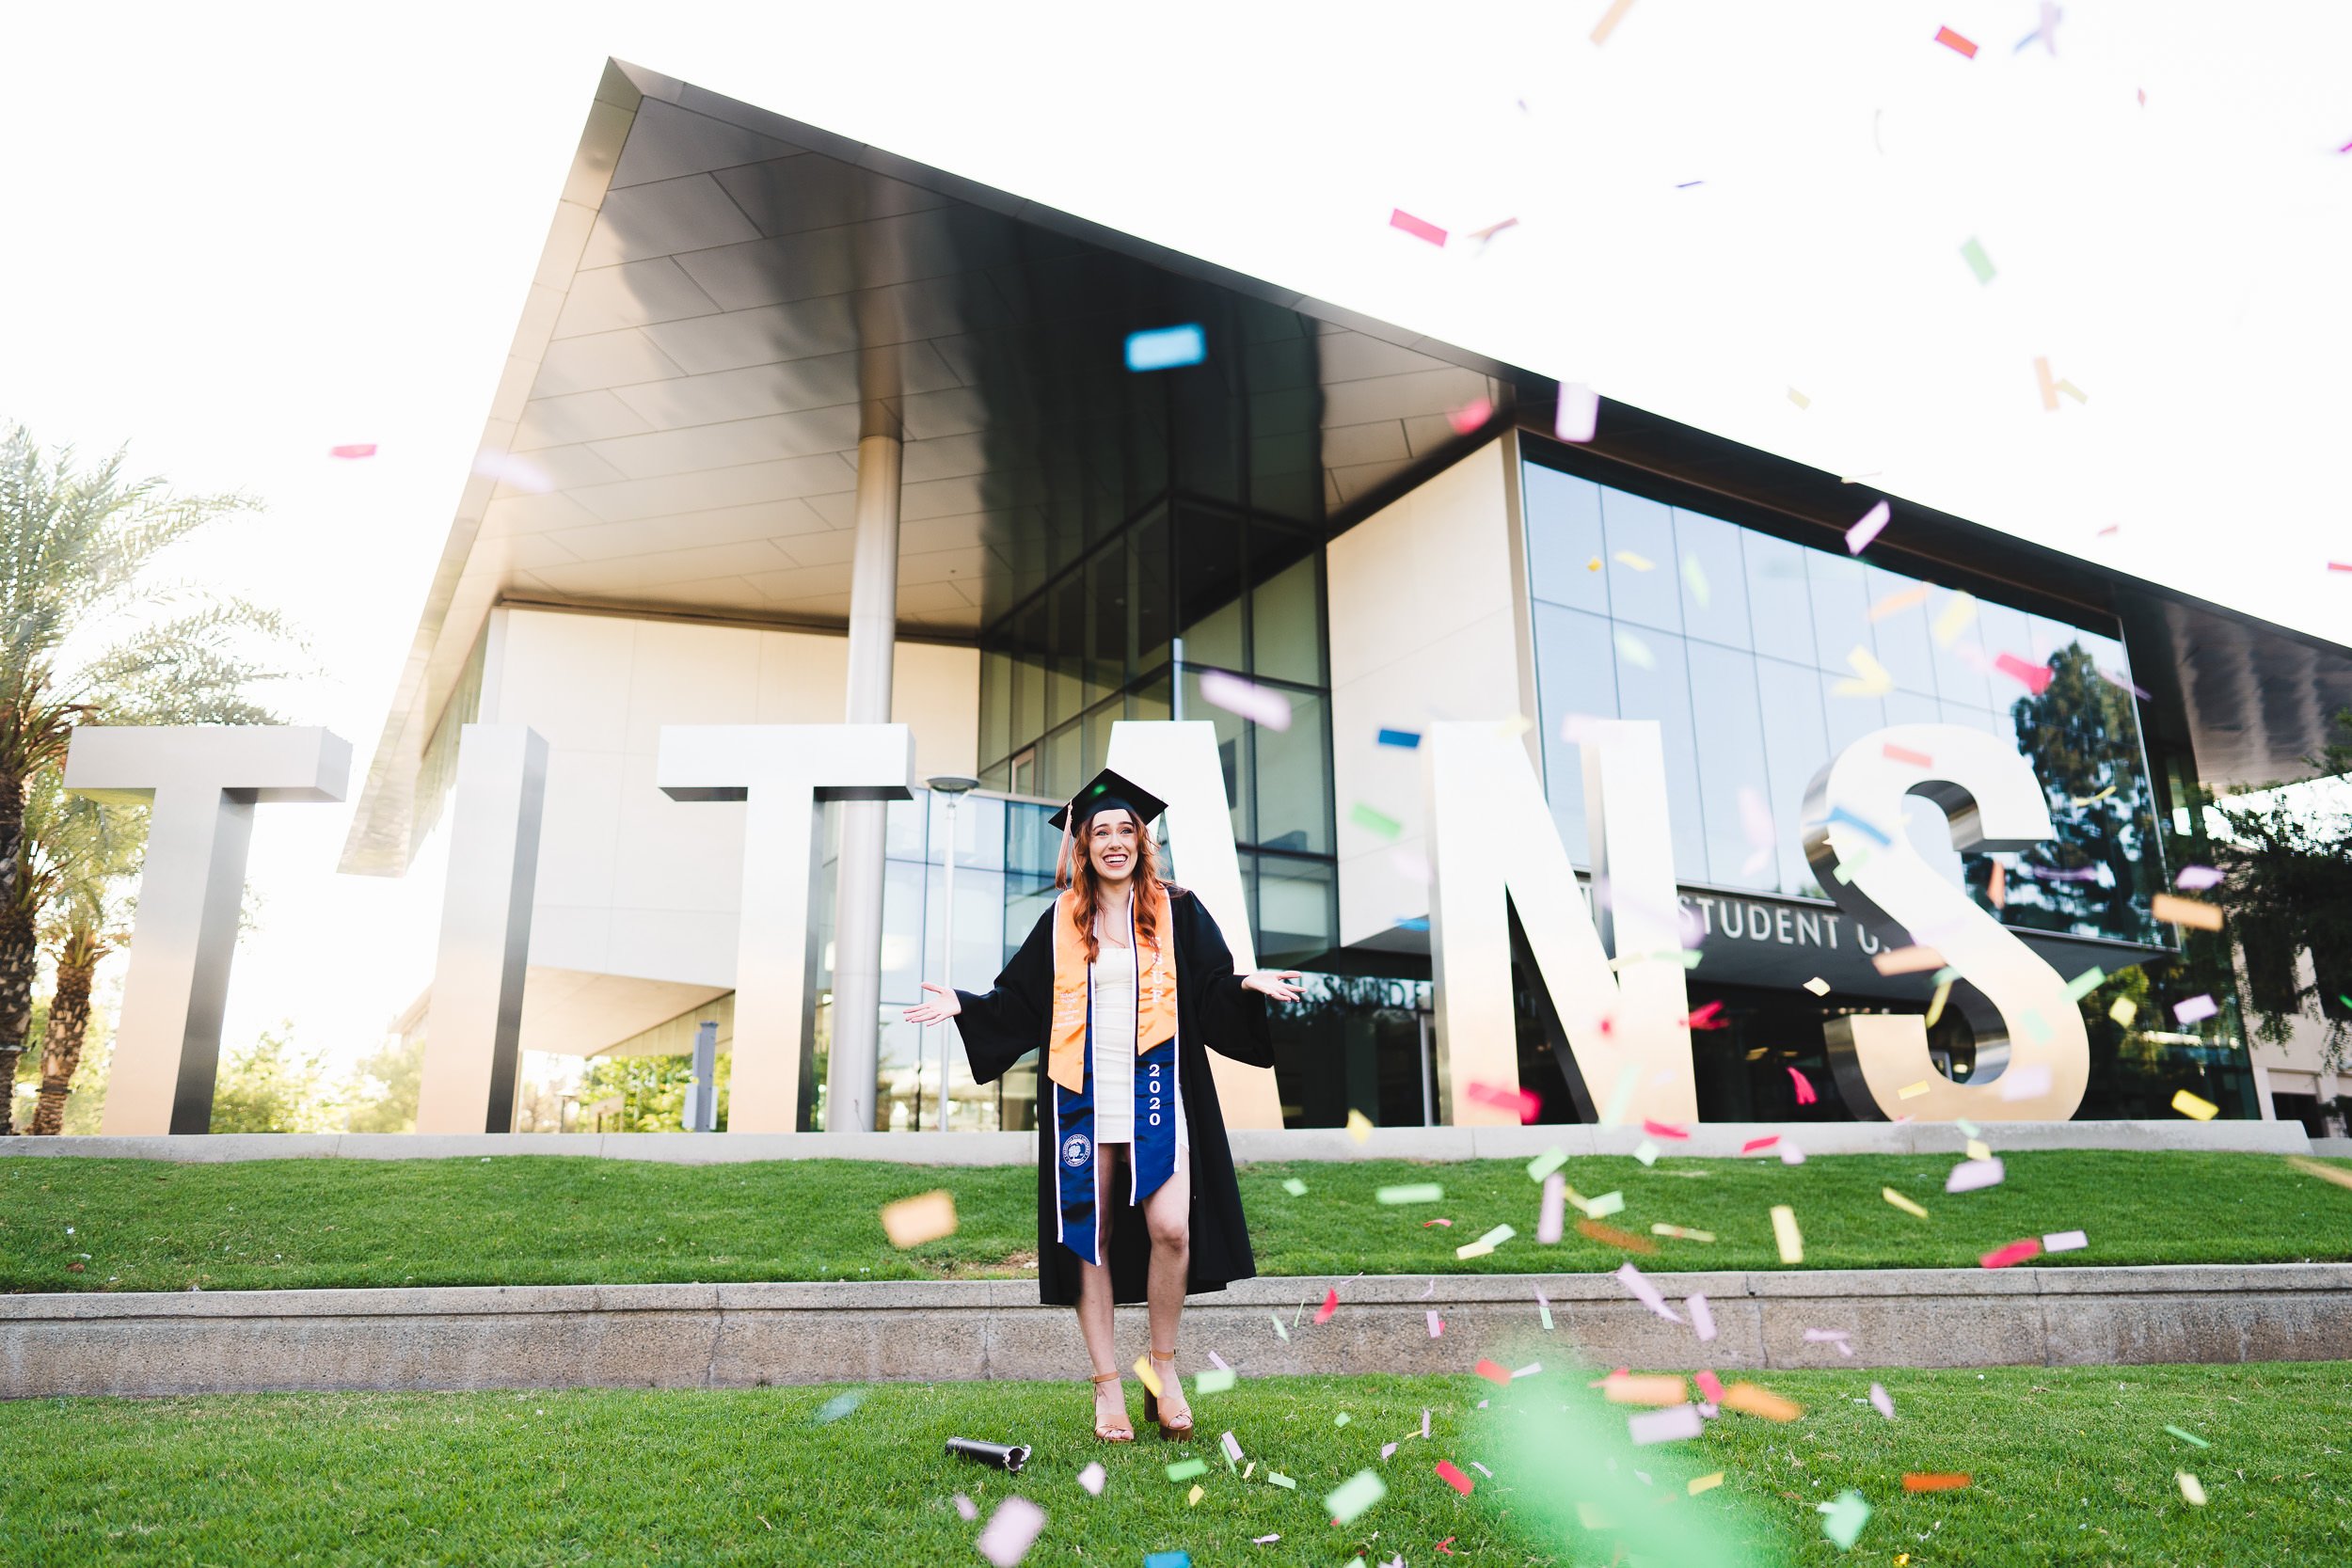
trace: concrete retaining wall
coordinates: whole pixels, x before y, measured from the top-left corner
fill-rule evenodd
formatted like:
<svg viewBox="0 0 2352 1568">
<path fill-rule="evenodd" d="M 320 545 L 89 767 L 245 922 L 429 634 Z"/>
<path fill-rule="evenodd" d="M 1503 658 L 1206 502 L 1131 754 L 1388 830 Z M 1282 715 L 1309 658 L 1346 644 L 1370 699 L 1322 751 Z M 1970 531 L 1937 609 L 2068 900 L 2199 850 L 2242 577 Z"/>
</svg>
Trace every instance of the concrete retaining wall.
<svg viewBox="0 0 2352 1568">
<path fill-rule="evenodd" d="M 1030 1281 L 948 1283 L 660 1285 L 0 1296 L 0 1397 L 194 1394 L 297 1389 L 743 1386 L 843 1381 L 1080 1378 L 1086 1365 L 1072 1311 L 1040 1307 Z M 1720 1334 L 1710 1345 L 1649 1313 L 1608 1275 L 1260 1279 L 1195 1299 L 1182 1337 L 1187 1372 L 1215 1350 L 1244 1373 L 1463 1372 L 1482 1354 L 1517 1366 L 1582 1354 L 1590 1364 L 1734 1369 L 2070 1365 L 2352 1358 L 2352 1264 L 1733 1273 L 1651 1275 L 1671 1301 L 1705 1292 Z M 1139 1309 L 1120 1311 L 1120 1346 L 1141 1354 L 1146 1332 Z M 1343 1306 L 1327 1326 L 1313 1326 L 1313 1307 L 1336 1285 Z M 1804 1338 L 1806 1329 L 1845 1330 L 1854 1355 Z M 1550 1299 L 1554 1331 L 1538 1323 L 1537 1290 Z M 1443 1338 L 1429 1338 L 1427 1312 L 1444 1320 Z"/>
<path fill-rule="evenodd" d="M 619 1133 L 415 1135 L 331 1133 L 0 1138 L 0 1156 L 137 1158 L 197 1163 L 297 1158 L 421 1159 L 509 1155 L 566 1155 L 686 1164 L 835 1158 L 944 1165 L 1013 1165 L 1035 1160 L 1035 1135 L 1025 1132 L 738 1134 Z M 1240 1161 L 1405 1159 L 1429 1161 L 1532 1157 L 1556 1146 L 1574 1155 L 1629 1154 L 1645 1136 L 1638 1127 L 1540 1126 L 1377 1128 L 1360 1142 L 1340 1129 L 1235 1132 L 1230 1140 Z M 1982 1130 L 1997 1150 L 2061 1148 L 2310 1152 L 2312 1141 L 2296 1122 L 2164 1120 L 1995 1123 Z M 1777 1135 L 1813 1153 L 1961 1153 L 1964 1137 L 1949 1123 L 1826 1122 L 1771 1124 L 1698 1124 L 1687 1140 L 1654 1140 L 1675 1156 L 1738 1157 L 1748 1141 Z"/>
</svg>

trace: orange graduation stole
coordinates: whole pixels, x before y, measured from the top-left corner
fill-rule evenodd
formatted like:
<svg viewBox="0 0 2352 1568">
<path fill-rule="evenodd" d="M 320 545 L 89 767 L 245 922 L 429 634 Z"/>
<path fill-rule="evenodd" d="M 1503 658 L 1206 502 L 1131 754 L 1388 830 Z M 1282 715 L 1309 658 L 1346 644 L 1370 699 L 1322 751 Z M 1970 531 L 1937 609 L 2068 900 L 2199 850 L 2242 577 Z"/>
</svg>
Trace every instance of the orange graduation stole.
<svg viewBox="0 0 2352 1568">
<path fill-rule="evenodd" d="M 1089 966 L 1073 913 L 1077 894 L 1067 888 L 1057 898 L 1054 929 L 1054 993 L 1049 1029 L 1048 1076 L 1054 1083 L 1076 1094 L 1085 1085 L 1087 1026 L 1089 1007 Z M 1134 896 L 1148 899 L 1157 939 L 1152 950 L 1137 945 L 1137 1056 L 1173 1038 L 1177 1031 L 1177 975 L 1172 952 L 1169 899 L 1164 885 L 1155 882 Z M 1131 940 L 1135 922 L 1130 908 Z"/>
</svg>

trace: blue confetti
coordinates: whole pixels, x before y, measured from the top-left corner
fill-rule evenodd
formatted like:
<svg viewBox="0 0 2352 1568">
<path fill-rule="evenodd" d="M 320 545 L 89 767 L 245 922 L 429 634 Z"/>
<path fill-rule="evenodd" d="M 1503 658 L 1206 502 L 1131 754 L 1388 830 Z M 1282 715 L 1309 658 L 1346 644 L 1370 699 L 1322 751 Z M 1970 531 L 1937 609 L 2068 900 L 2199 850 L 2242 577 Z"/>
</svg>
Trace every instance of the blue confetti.
<svg viewBox="0 0 2352 1568">
<path fill-rule="evenodd" d="M 1185 325 L 1132 333 L 1125 339 L 1125 362 L 1131 372 L 1148 372 L 1200 364 L 1206 357 L 1205 332 L 1197 323 Z"/>
<path fill-rule="evenodd" d="M 1842 821 L 1851 825 L 1874 840 L 1883 847 L 1891 847 L 1892 840 L 1885 832 L 1843 807 L 1834 807 L 1826 820 L 1831 823 Z"/>
<path fill-rule="evenodd" d="M 1384 728 L 1377 731 L 1377 741 L 1379 745 L 1408 749 L 1417 749 L 1422 740 L 1419 732 Z"/>
<path fill-rule="evenodd" d="M 1430 929 L 1430 921 L 1425 917 L 1400 918 L 1395 923 L 1398 928 L 1406 930 L 1424 931 Z"/>
</svg>

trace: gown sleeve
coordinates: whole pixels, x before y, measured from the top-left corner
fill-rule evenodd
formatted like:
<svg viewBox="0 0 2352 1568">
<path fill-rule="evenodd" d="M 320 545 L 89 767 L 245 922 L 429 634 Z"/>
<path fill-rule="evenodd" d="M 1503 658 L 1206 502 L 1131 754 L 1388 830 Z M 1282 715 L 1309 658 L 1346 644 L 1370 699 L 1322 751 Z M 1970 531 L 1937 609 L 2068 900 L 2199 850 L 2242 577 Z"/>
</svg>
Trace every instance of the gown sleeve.
<svg viewBox="0 0 2352 1568">
<path fill-rule="evenodd" d="M 1052 905 L 1048 906 L 1030 934 L 997 978 L 994 989 L 986 993 L 957 992 L 961 1010 L 953 1022 L 961 1038 L 973 1078 L 977 1083 L 993 1082 L 1009 1070 L 1023 1055 L 1045 1047 L 1051 1007 L 1053 974 Z"/>
<path fill-rule="evenodd" d="M 1264 995 L 1245 989 L 1233 969 L 1231 952 L 1216 924 L 1196 895 L 1186 892 L 1171 899 L 1171 919 L 1176 926 L 1180 968 L 1189 970 L 1189 1002 L 1200 1041 L 1220 1053 L 1250 1066 L 1272 1068 L 1275 1062 Z"/>
</svg>

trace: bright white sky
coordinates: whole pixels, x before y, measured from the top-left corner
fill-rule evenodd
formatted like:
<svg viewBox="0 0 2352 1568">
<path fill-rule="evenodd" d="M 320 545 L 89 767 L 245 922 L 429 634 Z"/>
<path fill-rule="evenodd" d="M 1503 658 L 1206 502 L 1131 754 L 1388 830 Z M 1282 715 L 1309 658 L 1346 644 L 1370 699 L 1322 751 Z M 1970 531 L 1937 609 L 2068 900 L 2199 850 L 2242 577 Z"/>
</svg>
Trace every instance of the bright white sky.
<svg viewBox="0 0 2352 1568">
<path fill-rule="evenodd" d="M 1609 0 L 1481 6 L 1196 5 L 1183 11 L 1093 5 L 482 5 L 389 8 L 32 7 L 12 16 L 0 144 L 8 148 L 10 239 L 0 250 L 0 415 L 94 452 L 131 440 L 136 466 L 189 487 L 248 489 L 269 514 L 190 562 L 306 623 L 326 676 L 287 705 L 355 741 L 355 787 L 377 734 L 603 60 L 610 54 L 1841 474 L 2327 636 L 2352 627 L 2351 523 L 2339 456 L 2352 419 L 2352 6 L 2069 0 L 2047 54 L 2032 0 L 1635 0 L 1604 47 L 1587 38 Z M 430 974 L 438 870 L 390 882 L 335 874 L 347 807 L 265 811 L 252 857 L 266 926 L 240 950 L 227 1044 L 282 1018 L 345 1056 L 367 1047 Z M 1458 232 L 1519 218 L 1484 255 L 1428 246 L 1385 227 L 1394 206 Z M 2090 400 L 2042 411 L 2032 363 L 2041 355 Z M 1979 286 L 1959 254 L 1974 236 L 1998 271 Z M 1931 41 L 1943 25 L 1981 46 L 1973 62 Z M 330 444 L 379 442 L 373 461 L 329 462 Z"/>
</svg>

